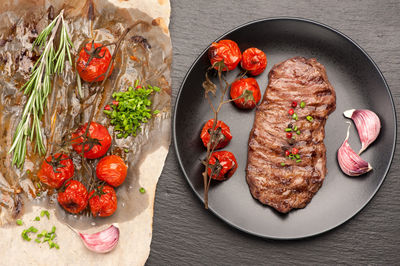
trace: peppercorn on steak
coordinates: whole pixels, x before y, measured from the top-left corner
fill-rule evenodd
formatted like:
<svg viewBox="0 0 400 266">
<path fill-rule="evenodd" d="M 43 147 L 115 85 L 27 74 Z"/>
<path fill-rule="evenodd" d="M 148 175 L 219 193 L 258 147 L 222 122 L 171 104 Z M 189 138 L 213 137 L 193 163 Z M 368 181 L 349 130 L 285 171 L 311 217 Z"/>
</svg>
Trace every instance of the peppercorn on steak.
<svg viewBox="0 0 400 266">
<path fill-rule="evenodd" d="M 246 176 L 250 191 L 253 197 L 262 203 L 270 206 L 279 212 L 286 213 L 293 209 L 305 207 L 322 185 L 327 172 L 326 165 L 326 149 L 324 143 L 324 127 L 328 116 L 336 109 L 336 98 L 335 91 L 329 82 L 324 66 L 314 58 L 308 59 L 301 57 L 294 57 L 274 66 L 269 73 L 269 82 L 261 104 L 257 107 L 254 123 L 249 137 Z"/>
</svg>

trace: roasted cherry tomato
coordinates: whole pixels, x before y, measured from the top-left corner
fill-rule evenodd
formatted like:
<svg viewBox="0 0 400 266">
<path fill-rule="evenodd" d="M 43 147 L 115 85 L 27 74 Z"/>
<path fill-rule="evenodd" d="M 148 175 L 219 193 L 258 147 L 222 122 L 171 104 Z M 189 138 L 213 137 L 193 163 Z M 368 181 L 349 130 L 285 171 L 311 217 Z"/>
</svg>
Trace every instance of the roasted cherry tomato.
<svg viewBox="0 0 400 266">
<path fill-rule="evenodd" d="M 71 213 L 75 214 L 79 213 L 85 209 L 88 203 L 88 193 L 86 188 L 81 182 L 74 180 L 69 180 L 65 185 L 65 190 L 58 193 L 58 197 L 57 199 L 61 206 L 66 210 Z"/>
<path fill-rule="evenodd" d="M 99 179 L 105 181 L 110 185 L 116 187 L 122 184 L 126 178 L 127 172 L 127 167 L 122 158 L 116 155 L 112 155 L 102 158 L 98 163 L 96 169 L 96 174 Z"/>
<path fill-rule="evenodd" d="M 264 52 L 256 48 L 249 48 L 243 52 L 243 56 L 242 60 L 241 65 L 243 69 L 248 70 L 249 74 L 256 76 L 262 73 L 265 69 L 267 65 L 267 60 L 266 56 Z"/>
<path fill-rule="evenodd" d="M 117 197 L 114 189 L 110 186 L 104 185 L 106 186 L 100 186 L 95 190 L 91 191 L 89 195 L 89 205 L 92 213 L 95 218 L 97 216 L 104 217 L 110 216 L 116 211 L 117 207 Z"/>
<path fill-rule="evenodd" d="M 103 81 L 105 77 L 108 67 L 112 60 L 112 56 L 108 48 L 99 43 L 90 42 L 85 45 L 84 48 L 80 51 L 76 66 L 79 74 L 82 79 L 88 82 L 92 82 Z M 108 76 L 110 76 L 112 72 L 114 66 L 112 65 Z"/>
<path fill-rule="evenodd" d="M 217 43 L 213 42 L 208 52 L 209 58 L 212 65 L 223 60 L 226 67 L 221 70 L 226 72 L 226 68 L 230 71 L 236 68 L 242 58 L 241 52 L 238 46 L 235 41 L 229 40 L 221 40 Z M 218 70 L 217 66 L 214 68 Z"/>
<path fill-rule="evenodd" d="M 260 100 L 261 98 L 261 93 L 257 81 L 253 78 L 243 78 L 245 79 L 240 79 L 232 83 L 230 93 L 231 99 L 235 99 L 239 97 L 244 94 L 244 97 L 233 101 L 237 107 L 244 109 L 253 109 Z"/>
<path fill-rule="evenodd" d="M 72 160 L 65 154 L 58 153 L 52 156 L 47 157 L 43 163 L 38 173 L 38 177 L 41 182 L 53 188 L 60 188 L 65 181 L 73 176 L 74 172 L 74 166 Z"/>
<path fill-rule="evenodd" d="M 84 157 L 90 159 L 95 159 L 105 155 L 111 145 L 111 137 L 107 129 L 102 125 L 96 122 L 92 122 L 89 129 L 88 136 L 87 140 L 84 140 L 84 135 L 87 127 L 87 123 L 83 126 L 79 128 L 76 132 L 72 133 L 72 144 L 73 148 L 79 155 L 82 151 L 82 143 L 85 142 L 84 149 Z"/>
<path fill-rule="evenodd" d="M 223 181 L 229 179 L 235 172 L 238 166 L 237 163 L 235 156 L 231 152 L 227 151 L 216 151 L 218 152 L 213 152 L 209 160 L 208 174 L 211 178 L 216 180 Z"/>
<path fill-rule="evenodd" d="M 225 147 L 229 143 L 232 138 L 232 136 L 230 132 L 230 128 L 222 121 L 217 121 L 215 129 L 216 137 L 216 143 L 212 144 L 211 149 L 214 144 L 215 146 L 216 144 L 215 149 L 219 149 Z M 203 143 L 206 148 L 210 140 L 210 133 L 214 123 L 214 119 L 209 119 L 205 124 L 201 132 L 200 136 Z"/>
</svg>

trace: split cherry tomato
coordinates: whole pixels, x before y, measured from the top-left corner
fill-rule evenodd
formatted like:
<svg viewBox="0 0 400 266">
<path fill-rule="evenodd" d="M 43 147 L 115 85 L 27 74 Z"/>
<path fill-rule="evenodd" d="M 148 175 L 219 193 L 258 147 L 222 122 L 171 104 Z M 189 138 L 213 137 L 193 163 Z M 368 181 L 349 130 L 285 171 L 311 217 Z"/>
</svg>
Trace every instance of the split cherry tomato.
<svg viewBox="0 0 400 266">
<path fill-rule="evenodd" d="M 261 94 L 258 83 L 257 82 L 254 78 L 246 78 L 244 79 L 240 79 L 234 82 L 231 86 L 230 95 L 232 99 L 238 98 L 239 97 L 244 94 L 246 95 L 240 99 L 234 100 L 235 105 L 240 108 L 245 109 L 253 109 L 260 100 L 261 98 Z"/>
<path fill-rule="evenodd" d="M 111 145 L 111 137 L 107 129 L 102 125 L 93 121 L 90 125 L 87 140 L 84 140 L 84 135 L 87 127 L 87 123 L 86 123 L 76 131 L 77 132 L 72 133 L 72 147 L 77 153 L 81 154 L 82 150 L 82 143 L 85 142 L 84 149 L 84 157 L 90 159 L 95 159 L 105 155 Z"/>
<path fill-rule="evenodd" d="M 79 53 L 79 55 L 76 66 L 79 74 L 82 79 L 88 82 L 92 82 L 103 81 L 109 65 L 112 59 L 112 56 L 108 48 L 99 43 L 89 42 L 84 47 Z M 114 66 L 112 65 L 108 76 L 110 76 L 112 72 Z"/>
<path fill-rule="evenodd" d="M 230 128 L 222 121 L 217 121 L 215 129 L 216 137 L 216 143 L 211 144 L 215 146 L 216 144 L 215 149 L 219 149 L 225 147 L 229 143 L 232 138 L 232 136 L 230 132 Z M 210 140 L 210 133 L 214 123 L 214 119 L 209 119 L 205 124 L 201 132 L 200 136 L 203 143 L 206 148 Z"/>
<path fill-rule="evenodd" d="M 292 138 L 292 133 L 291 132 L 287 132 L 286 135 L 287 138 Z"/>
<path fill-rule="evenodd" d="M 218 152 L 213 152 L 209 160 L 208 174 L 212 179 L 222 181 L 229 179 L 235 172 L 238 166 L 235 156 L 231 152 L 227 151 L 216 151 Z"/>
<path fill-rule="evenodd" d="M 291 114 L 291 117 L 294 113 L 294 109 L 289 109 L 289 111 L 288 112 L 290 116 Z"/>
<path fill-rule="evenodd" d="M 210 47 L 208 53 L 209 58 L 212 65 L 223 60 L 226 67 L 221 70 L 226 72 L 226 68 L 230 71 L 236 68 L 242 58 L 242 55 L 237 43 L 231 40 L 221 40 L 218 42 L 213 42 Z M 217 66 L 213 67 L 218 70 Z"/>
<path fill-rule="evenodd" d="M 291 107 L 292 106 L 294 108 L 298 107 L 297 106 L 297 102 L 296 101 L 292 101 Z"/>
<path fill-rule="evenodd" d="M 96 169 L 96 174 L 99 179 L 105 181 L 110 185 L 114 187 L 120 186 L 124 181 L 126 177 L 127 173 L 127 167 L 122 158 L 116 155 L 111 155 L 103 158 L 98 162 Z"/>
<path fill-rule="evenodd" d="M 264 52 L 256 48 L 248 48 L 250 49 L 246 49 L 243 53 L 243 58 L 241 64 L 242 68 L 246 70 L 248 70 L 249 74 L 256 76 L 262 73 L 265 69 L 267 65 L 267 60 L 266 56 Z"/>
<path fill-rule="evenodd" d="M 298 155 L 299 150 L 297 148 L 293 148 L 292 150 L 292 154 L 296 155 L 297 153 Z"/>
<path fill-rule="evenodd" d="M 286 156 L 289 156 L 290 155 L 290 151 L 288 150 L 286 150 L 285 153 Z"/>
<path fill-rule="evenodd" d="M 65 185 L 65 190 L 58 193 L 58 197 L 57 199 L 60 205 L 66 210 L 71 213 L 75 214 L 79 213 L 85 209 L 88 203 L 88 193 L 86 187 L 80 182 L 76 180 L 69 180 Z"/>
<path fill-rule="evenodd" d="M 114 189 L 110 186 L 104 185 L 106 186 L 100 186 L 95 190 L 91 191 L 89 195 L 89 205 L 92 213 L 94 217 L 100 216 L 101 217 L 105 217 L 110 216 L 116 211 L 117 207 L 117 197 Z"/>
<path fill-rule="evenodd" d="M 38 177 L 41 182 L 53 188 L 60 188 L 65 181 L 73 176 L 74 172 L 74 168 L 73 161 L 65 154 L 58 153 L 52 156 L 47 157 L 43 163 L 38 173 Z"/>
</svg>

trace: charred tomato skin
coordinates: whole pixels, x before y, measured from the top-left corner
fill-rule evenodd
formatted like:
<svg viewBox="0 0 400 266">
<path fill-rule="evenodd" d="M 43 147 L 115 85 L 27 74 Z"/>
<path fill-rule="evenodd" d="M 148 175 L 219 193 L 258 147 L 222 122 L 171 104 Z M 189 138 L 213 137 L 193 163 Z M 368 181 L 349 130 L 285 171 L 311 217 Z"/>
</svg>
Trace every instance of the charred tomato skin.
<svg viewBox="0 0 400 266">
<path fill-rule="evenodd" d="M 117 207 L 117 198 L 116 193 L 113 187 L 106 185 L 104 186 L 99 186 L 96 190 L 100 192 L 100 195 L 96 194 L 95 190 L 91 191 L 89 195 L 89 204 L 91 211 L 92 215 L 95 217 L 99 216 L 100 217 L 105 217 L 110 216 L 116 211 Z"/>
<path fill-rule="evenodd" d="M 124 162 L 122 158 L 116 155 L 110 155 L 106 156 L 99 161 L 96 167 L 96 172 L 97 178 L 108 183 L 110 185 L 114 187 L 120 186 L 124 181 L 126 177 L 127 173 L 127 166 Z"/>
<path fill-rule="evenodd" d="M 82 212 L 86 207 L 88 203 L 88 192 L 85 186 L 80 182 L 76 180 L 69 180 L 65 185 L 65 190 L 58 193 L 57 199 L 60 205 L 67 211 L 71 213 L 76 214 Z"/>
<path fill-rule="evenodd" d="M 91 149 L 89 144 L 84 144 L 84 157 L 90 159 L 95 159 L 100 157 L 106 154 L 111 145 L 112 139 L 106 127 L 100 124 L 95 122 L 91 122 L 89 129 L 88 136 L 92 139 L 98 140 L 99 144 L 95 144 Z M 84 140 L 83 136 L 86 130 L 88 123 L 86 123 L 72 134 L 72 146 L 75 151 L 80 154 L 82 151 L 82 143 Z"/>
<path fill-rule="evenodd" d="M 250 75 L 255 76 L 256 76 L 262 73 L 265 69 L 267 65 L 267 58 L 264 52 L 258 49 L 253 47 L 254 48 L 249 48 L 244 51 L 242 57 L 241 65 L 243 69 L 247 70 Z"/>
<path fill-rule="evenodd" d="M 237 80 L 236 81 L 232 83 L 230 93 L 231 98 L 237 100 L 234 100 L 235 105 L 240 108 L 243 109 L 253 109 L 256 105 L 261 99 L 261 92 L 259 86 L 257 82 L 254 78 L 245 78 Z M 254 101 L 243 98 L 237 99 L 236 98 L 240 97 L 246 90 L 250 91 L 253 93 Z"/>
<path fill-rule="evenodd" d="M 236 68 L 239 63 L 242 59 L 242 55 L 237 43 L 231 40 L 221 40 L 218 42 L 213 42 L 210 47 L 208 53 L 209 58 L 212 65 L 223 60 L 226 66 L 221 70 L 226 72 L 226 68 L 230 71 Z M 218 70 L 218 67 L 214 67 L 214 68 Z"/>
<path fill-rule="evenodd" d="M 90 55 L 86 52 L 100 47 L 103 45 L 100 43 L 95 43 L 89 42 L 83 47 L 79 53 L 78 59 L 76 64 L 77 70 L 79 74 L 82 79 L 88 82 L 92 82 L 103 81 L 108 67 L 112 60 L 112 55 L 107 47 L 102 47 L 98 54 L 100 58 L 94 57 L 90 58 Z M 112 65 L 108 76 L 110 76 L 113 70 L 114 65 Z M 89 64 L 86 63 L 90 60 Z"/>
<path fill-rule="evenodd" d="M 227 125 L 222 121 L 218 120 L 216 124 L 215 130 L 217 130 L 221 132 L 218 134 L 223 134 L 218 136 L 220 140 L 216 146 L 215 149 L 219 149 L 223 148 L 228 145 L 232 138 L 232 137 L 229 126 Z M 208 144 L 210 140 L 210 131 L 212 128 L 214 123 L 214 119 L 209 119 L 205 124 L 202 129 L 200 136 L 204 146 L 207 147 Z"/>
<path fill-rule="evenodd" d="M 38 177 L 41 182 L 49 186 L 49 187 L 59 189 L 63 184 L 63 183 L 74 175 L 74 167 L 73 162 L 66 154 L 56 153 L 58 154 L 48 156 L 42 164 L 40 169 L 38 173 Z M 53 166 L 47 162 L 52 162 L 53 158 L 55 160 L 59 160 L 60 167 L 57 167 L 55 173 Z"/>
<path fill-rule="evenodd" d="M 237 169 L 238 165 L 235 157 L 234 154 L 228 151 L 215 151 L 217 152 L 213 152 L 209 160 L 209 166 L 207 170 L 208 174 L 212 179 L 222 181 L 229 179 L 235 172 Z M 218 173 L 216 173 L 212 174 L 212 170 L 210 166 L 214 166 L 219 164 L 219 168 Z"/>
</svg>

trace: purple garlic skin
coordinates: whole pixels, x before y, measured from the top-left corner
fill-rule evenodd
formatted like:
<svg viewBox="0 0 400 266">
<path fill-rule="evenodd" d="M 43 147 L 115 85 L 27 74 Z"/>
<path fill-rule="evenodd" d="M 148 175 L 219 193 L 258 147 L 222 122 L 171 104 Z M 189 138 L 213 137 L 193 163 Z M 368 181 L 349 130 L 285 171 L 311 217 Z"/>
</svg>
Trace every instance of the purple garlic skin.
<svg viewBox="0 0 400 266">
<path fill-rule="evenodd" d="M 366 150 L 371 143 L 375 141 L 378 136 L 380 132 L 381 127 L 381 123 L 379 117 L 373 112 L 369 110 L 361 109 L 351 109 L 353 110 L 348 110 L 343 113 L 345 117 L 349 118 L 353 120 L 356 126 L 362 146 L 359 154 Z"/>
<path fill-rule="evenodd" d="M 78 234 L 81 238 L 86 247 L 90 250 L 97 253 L 105 253 L 109 252 L 115 248 L 118 243 L 120 233 L 118 228 L 113 225 L 111 225 L 111 226 L 104 230 L 96 233 L 90 234 L 86 234 L 78 232 L 77 231 Z"/>
<path fill-rule="evenodd" d="M 372 168 L 370 164 L 364 160 L 352 149 L 348 143 L 350 124 L 347 131 L 347 136 L 337 153 L 337 157 L 340 167 L 345 174 L 349 176 L 358 176 L 366 173 L 372 170 Z"/>
</svg>

